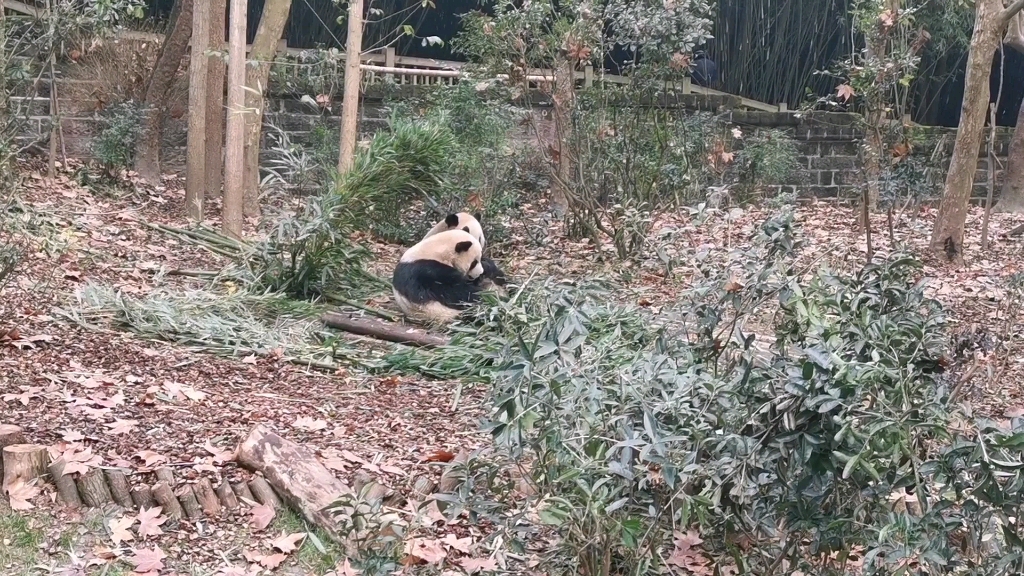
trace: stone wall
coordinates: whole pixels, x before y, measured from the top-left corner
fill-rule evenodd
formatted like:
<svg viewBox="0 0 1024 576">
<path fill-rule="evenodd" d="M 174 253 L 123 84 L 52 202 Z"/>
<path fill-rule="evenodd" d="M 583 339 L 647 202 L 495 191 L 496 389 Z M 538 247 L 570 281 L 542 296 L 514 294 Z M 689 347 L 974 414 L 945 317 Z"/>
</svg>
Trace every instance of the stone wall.
<svg viewBox="0 0 1024 576">
<path fill-rule="evenodd" d="M 838 199 L 850 199 L 864 182 L 864 171 L 859 154 L 863 133 L 858 124 L 859 116 L 843 113 L 764 112 L 734 109 L 739 100 L 734 97 L 705 98 L 687 94 L 668 102 L 651 103 L 662 106 L 715 111 L 726 121 L 749 133 L 759 128 L 774 128 L 783 130 L 796 140 L 800 153 L 797 170 L 785 181 L 773 187 L 782 192 L 794 192 L 801 196 Z M 316 125 L 338 127 L 340 103 L 335 104 L 330 112 L 318 112 L 309 104 L 293 99 L 272 98 L 266 116 L 266 121 L 287 133 L 293 142 L 305 142 Z M 91 139 L 104 127 L 105 121 L 95 109 L 95 104 L 61 101 L 62 127 L 65 150 L 70 157 L 91 158 Z M 939 160 L 929 178 L 939 185 L 945 176 L 942 166 L 946 165 L 953 146 L 956 129 L 918 128 L 914 134 L 919 144 L 912 153 Z M 172 110 L 165 125 L 162 155 L 165 172 L 184 172 L 187 118 L 184 110 Z M 20 100 L 28 113 L 28 130 L 21 138 L 23 142 L 35 139 L 45 141 L 49 133 L 48 98 Z M 379 97 L 371 94 L 365 99 L 361 109 L 360 131 L 363 139 L 386 125 L 386 113 Z M 1012 129 L 997 129 L 995 152 L 1000 161 L 995 175 L 997 192 L 1002 183 L 1005 160 Z M 986 196 L 988 172 L 987 150 L 981 150 L 973 197 L 980 199 Z M 534 112 L 540 121 L 542 137 L 553 130 L 545 130 L 544 125 L 550 123 L 550 107 L 540 100 L 534 107 Z M 727 179 L 736 180 L 736 174 L 727 174 Z"/>
</svg>

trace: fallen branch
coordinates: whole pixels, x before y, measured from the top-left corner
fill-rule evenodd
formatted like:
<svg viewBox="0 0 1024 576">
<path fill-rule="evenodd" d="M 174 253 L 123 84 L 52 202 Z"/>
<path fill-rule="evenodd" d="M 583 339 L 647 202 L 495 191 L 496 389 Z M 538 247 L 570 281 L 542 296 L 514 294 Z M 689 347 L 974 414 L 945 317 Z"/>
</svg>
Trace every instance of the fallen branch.
<svg viewBox="0 0 1024 576">
<path fill-rule="evenodd" d="M 387 341 L 429 347 L 445 346 L 449 342 L 444 337 L 412 327 L 387 324 L 381 321 L 364 318 L 357 318 L 337 313 L 329 312 L 322 315 L 322 320 L 327 326 L 358 335 L 368 336 Z"/>
<path fill-rule="evenodd" d="M 1006 236 L 1012 237 L 1017 236 L 1024 234 L 1024 224 L 1021 224 L 1006 233 Z"/>
</svg>

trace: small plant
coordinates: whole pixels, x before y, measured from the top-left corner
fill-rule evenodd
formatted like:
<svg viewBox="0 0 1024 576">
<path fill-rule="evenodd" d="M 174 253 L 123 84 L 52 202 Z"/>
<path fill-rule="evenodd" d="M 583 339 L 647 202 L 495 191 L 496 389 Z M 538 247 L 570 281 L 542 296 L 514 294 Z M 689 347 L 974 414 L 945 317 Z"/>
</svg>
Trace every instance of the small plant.
<svg viewBox="0 0 1024 576">
<path fill-rule="evenodd" d="M 781 130 L 772 129 L 758 131 L 744 140 L 742 149 L 736 154 L 736 162 L 740 175 L 740 183 L 754 192 L 760 191 L 763 187 L 781 183 L 798 167 L 797 160 L 799 153 L 795 141 Z"/>
<path fill-rule="evenodd" d="M 92 148 L 93 153 L 109 173 L 122 169 L 130 167 L 134 162 L 135 143 L 139 133 L 142 110 L 135 102 L 130 101 L 113 105 L 105 112 L 104 117 L 107 121 L 107 125 L 97 136 L 93 141 Z"/>
</svg>

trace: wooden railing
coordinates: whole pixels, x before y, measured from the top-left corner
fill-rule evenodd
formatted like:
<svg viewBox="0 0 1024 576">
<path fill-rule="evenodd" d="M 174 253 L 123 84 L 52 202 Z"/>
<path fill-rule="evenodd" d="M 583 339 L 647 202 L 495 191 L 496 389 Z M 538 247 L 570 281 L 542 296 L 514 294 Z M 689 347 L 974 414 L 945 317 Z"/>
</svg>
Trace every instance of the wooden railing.
<svg viewBox="0 0 1024 576">
<path fill-rule="evenodd" d="M 464 63 L 416 57 L 398 56 L 393 46 L 379 51 L 365 54 L 361 58 L 365 84 L 373 84 L 388 81 L 401 85 L 417 85 L 456 84 L 463 75 Z M 688 77 L 666 85 L 683 94 L 701 94 L 711 96 L 730 96 L 739 98 L 740 105 L 747 108 L 771 112 L 788 111 L 785 103 L 774 105 L 712 89 L 693 85 Z M 589 87 L 598 82 L 617 84 L 630 84 L 630 78 L 618 75 L 602 74 L 589 65 L 574 74 L 578 85 Z M 17 0 L 3 0 L 3 6 L 11 10 L 38 17 L 43 9 Z M 533 85 L 552 82 L 554 75 L 551 69 L 530 69 L 526 79 Z M 164 35 L 137 31 L 122 31 L 120 37 L 126 39 L 158 42 L 163 40 Z M 310 51 L 289 47 L 283 38 L 278 47 L 278 53 L 296 57 Z M 287 66 L 289 62 L 280 62 L 279 65 Z"/>
</svg>

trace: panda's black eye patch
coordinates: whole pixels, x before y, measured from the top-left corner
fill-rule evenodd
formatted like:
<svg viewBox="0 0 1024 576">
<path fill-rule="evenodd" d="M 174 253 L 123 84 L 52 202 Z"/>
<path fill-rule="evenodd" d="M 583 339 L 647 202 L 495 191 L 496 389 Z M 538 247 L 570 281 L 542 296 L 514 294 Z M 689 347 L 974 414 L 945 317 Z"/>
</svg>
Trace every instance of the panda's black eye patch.
<svg viewBox="0 0 1024 576">
<path fill-rule="evenodd" d="M 478 260 L 474 260 L 471 264 L 469 270 L 475 269 L 479 262 Z"/>
</svg>

